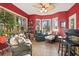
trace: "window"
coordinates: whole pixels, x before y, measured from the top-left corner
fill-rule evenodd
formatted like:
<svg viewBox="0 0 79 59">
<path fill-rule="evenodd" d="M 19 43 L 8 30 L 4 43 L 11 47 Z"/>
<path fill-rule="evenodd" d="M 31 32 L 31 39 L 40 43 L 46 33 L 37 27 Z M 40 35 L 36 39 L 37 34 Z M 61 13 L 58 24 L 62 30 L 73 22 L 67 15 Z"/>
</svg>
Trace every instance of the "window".
<svg viewBox="0 0 79 59">
<path fill-rule="evenodd" d="M 21 31 L 21 27 L 24 28 L 25 33 L 27 30 L 28 32 L 28 20 L 29 19 L 25 18 L 18 16 L 17 22 L 18 24 L 17 30 Z"/>
<path fill-rule="evenodd" d="M 53 18 L 52 21 L 52 31 L 58 31 L 58 18 Z"/>
<path fill-rule="evenodd" d="M 51 26 L 51 22 L 50 24 L 51 20 L 49 19 L 42 19 L 42 32 L 46 34 L 47 33 L 48 35 L 51 31 L 51 28 L 50 30 Z"/>
<path fill-rule="evenodd" d="M 39 32 L 41 29 L 41 19 L 36 19 L 36 30 Z"/>
<path fill-rule="evenodd" d="M 75 14 L 71 16 L 69 18 L 69 29 L 76 29 L 76 14 Z"/>
</svg>

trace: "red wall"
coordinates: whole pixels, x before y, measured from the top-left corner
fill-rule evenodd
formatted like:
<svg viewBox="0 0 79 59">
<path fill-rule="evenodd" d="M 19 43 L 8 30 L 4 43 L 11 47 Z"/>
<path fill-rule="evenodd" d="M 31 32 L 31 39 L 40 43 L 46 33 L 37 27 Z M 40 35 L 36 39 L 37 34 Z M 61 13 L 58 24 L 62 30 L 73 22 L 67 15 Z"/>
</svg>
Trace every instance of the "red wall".
<svg viewBox="0 0 79 59">
<path fill-rule="evenodd" d="M 22 15 L 20 16 L 28 17 L 28 14 L 23 11 L 17 7 L 15 6 L 11 3 L 0 3 L 0 6 L 4 7 L 16 13 Z"/>
<path fill-rule="evenodd" d="M 68 20 L 69 16 L 70 16 L 74 14 L 75 12 L 76 14 L 76 25 L 78 29 L 79 27 L 79 3 L 77 3 L 73 6 L 67 11 L 58 12 L 54 14 L 50 15 L 42 15 L 44 16 L 38 15 L 31 15 L 30 14 L 29 19 L 33 19 L 34 20 L 31 20 L 35 22 L 34 25 L 34 30 L 36 25 L 35 23 L 36 23 L 36 19 L 51 19 L 55 17 L 58 17 L 59 28 L 60 26 L 60 22 L 65 21 L 66 21 L 66 27 L 69 28 L 69 18 Z"/>
<path fill-rule="evenodd" d="M 60 26 L 60 22 L 62 21 L 66 21 L 68 19 L 66 13 L 66 11 L 61 11 L 63 12 L 59 12 L 51 15 L 42 15 L 44 16 L 36 15 L 31 15 L 29 16 L 29 20 L 35 21 L 34 22 L 34 26 L 33 24 L 35 30 L 36 23 L 36 19 L 50 19 L 51 20 L 53 18 L 58 17 L 59 28 Z"/>
<path fill-rule="evenodd" d="M 69 25 L 68 27 L 69 23 L 69 19 L 68 21 L 69 16 L 74 15 L 72 14 L 76 13 L 76 20 L 77 18 L 76 23 L 78 29 L 79 27 L 79 3 L 77 3 L 71 8 L 67 11 L 58 12 L 54 14 L 50 15 L 29 15 L 15 6 L 11 3 L 0 3 L 0 6 L 4 7 L 8 9 L 21 15 L 25 17 L 28 17 L 30 21 L 34 21 L 34 26 L 33 24 L 35 30 L 36 23 L 36 19 L 51 19 L 55 17 L 58 17 L 59 27 L 60 25 L 61 20 L 62 21 L 66 21 L 67 25 L 66 25 L 68 29 Z"/>
<path fill-rule="evenodd" d="M 76 13 L 76 25 L 78 29 L 79 27 L 79 3 L 76 3 L 73 7 L 69 9 L 67 13 L 69 19 L 69 15 L 70 16 Z M 67 27 L 70 27 L 68 26 L 69 24 L 69 20 L 67 20 Z"/>
<path fill-rule="evenodd" d="M 35 16 L 29 16 L 28 18 L 29 20 L 27 21 L 31 22 L 32 21 L 34 23 L 33 28 L 35 31 L 36 23 Z"/>
</svg>

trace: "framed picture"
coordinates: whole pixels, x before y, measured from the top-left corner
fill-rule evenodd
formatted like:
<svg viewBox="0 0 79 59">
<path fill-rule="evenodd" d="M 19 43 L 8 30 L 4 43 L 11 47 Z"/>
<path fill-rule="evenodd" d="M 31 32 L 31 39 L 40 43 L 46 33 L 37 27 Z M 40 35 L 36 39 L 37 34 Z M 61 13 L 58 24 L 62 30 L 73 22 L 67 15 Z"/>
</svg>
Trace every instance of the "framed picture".
<svg viewBox="0 0 79 59">
<path fill-rule="evenodd" d="M 60 23 L 60 27 L 65 29 L 66 27 L 66 23 L 67 22 L 63 21 L 61 22 Z"/>
<path fill-rule="evenodd" d="M 76 29 L 76 14 L 73 14 L 73 15 L 69 17 L 69 29 Z"/>
</svg>

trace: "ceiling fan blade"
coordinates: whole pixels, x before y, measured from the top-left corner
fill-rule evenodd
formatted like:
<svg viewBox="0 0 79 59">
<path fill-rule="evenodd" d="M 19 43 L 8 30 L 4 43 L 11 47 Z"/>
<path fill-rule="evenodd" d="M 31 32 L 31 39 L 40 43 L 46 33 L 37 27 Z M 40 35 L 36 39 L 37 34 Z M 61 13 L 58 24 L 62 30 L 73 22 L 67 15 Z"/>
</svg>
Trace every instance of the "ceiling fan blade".
<svg viewBox="0 0 79 59">
<path fill-rule="evenodd" d="M 55 8 L 51 6 L 47 8 L 47 10 L 51 10 Z"/>
<path fill-rule="evenodd" d="M 49 7 L 51 5 L 48 3 L 44 6 Z"/>
<path fill-rule="evenodd" d="M 37 8 L 41 8 L 43 7 L 39 4 L 35 5 L 32 5 Z"/>
<path fill-rule="evenodd" d="M 47 8 L 51 8 L 50 9 L 54 8 L 54 5 L 52 3 L 49 3 L 45 5 L 46 10 Z"/>
<path fill-rule="evenodd" d="M 36 5 L 34 5 L 34 7 L 38 8 L 47 12 L 48 11 L 54 9 L 55 5 L 54 7 L 54 4 L 50 3 L 39 3 Z"/>
</svg>

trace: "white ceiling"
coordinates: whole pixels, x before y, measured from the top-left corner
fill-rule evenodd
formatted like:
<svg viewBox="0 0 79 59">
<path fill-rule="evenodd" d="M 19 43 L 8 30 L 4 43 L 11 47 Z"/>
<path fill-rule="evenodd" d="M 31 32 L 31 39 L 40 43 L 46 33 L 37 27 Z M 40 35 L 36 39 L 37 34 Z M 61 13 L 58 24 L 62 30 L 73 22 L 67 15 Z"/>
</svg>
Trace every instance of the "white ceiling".
<svg viewBox="0 0 79 59">
<path fill-rule="evenodd" d="M 52 10 L 46 13 L 41 13 L 39 8 L 36 8 L 33 6 L 38 4 L 36 3 L 13 3 L 13 4 L 25 12 L 30 15 L 34 14 L 41 15 L 48 15 L 58 12 L 62 11 L 66 11 L 71 8 L 74 4 L 72 3 L 54 3 L 55 8 Z"/>
</svg>

